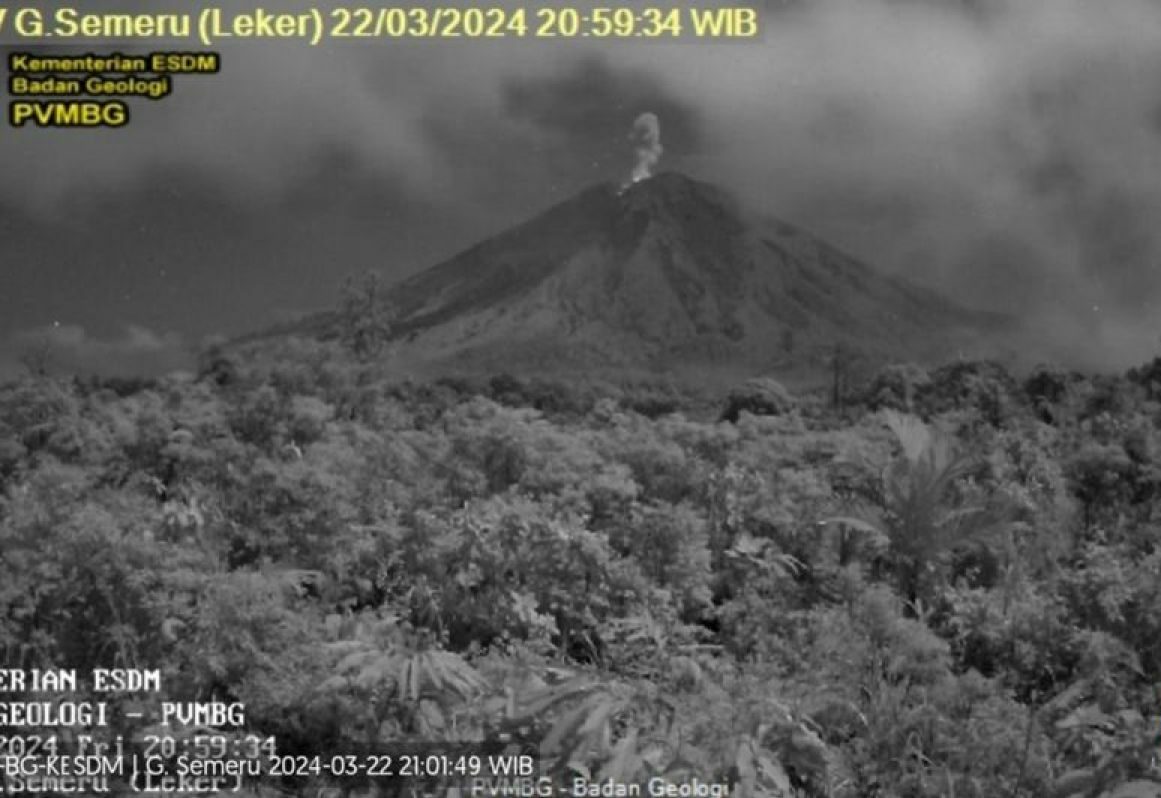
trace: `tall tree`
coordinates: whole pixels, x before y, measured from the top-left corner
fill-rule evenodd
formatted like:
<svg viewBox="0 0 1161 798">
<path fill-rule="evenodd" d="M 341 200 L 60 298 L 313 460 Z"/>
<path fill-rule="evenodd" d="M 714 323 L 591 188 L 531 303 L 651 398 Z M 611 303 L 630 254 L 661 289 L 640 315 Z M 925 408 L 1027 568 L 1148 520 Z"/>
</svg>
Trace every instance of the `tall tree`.
<svg viewBox="0 0 1161 798">
<path fill-rule="evenodd" d="M 393 311 L 386 297 L 386 293 L 380 273 L 369 271 L 358 278 L 351 278 L 344 284 L 342 307 L 342 334 L 344 344 L 361 360 L 371 359 L 381 354 L 391 337 L 393 329 Z"/>
</svg>

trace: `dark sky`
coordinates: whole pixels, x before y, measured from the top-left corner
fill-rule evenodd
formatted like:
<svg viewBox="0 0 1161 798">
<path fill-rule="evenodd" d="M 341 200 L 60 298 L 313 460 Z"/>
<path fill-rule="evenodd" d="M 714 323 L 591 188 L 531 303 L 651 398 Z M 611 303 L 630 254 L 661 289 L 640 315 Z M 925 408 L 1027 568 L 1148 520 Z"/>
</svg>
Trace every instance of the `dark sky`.
<svg viewBox="0 0 1161 798">
<path fill-rule="evenodd" d="M 0 130 L 0 364 L 47 340 L 62 359 L 108 370 L 172 364 L 206 336 L 243 332 L 331 304 L 345 276 L 375 267 L 394 280 L 519 221 L 597 180 L 620 179 L 631 166 L 630 125 L 642 110 L 660 116 L 664 165 L 720 182 L 759 208 L 811 229 L 881 268 L 935 287 L 968 304 L 1019 313 L 1041 331 L 1046 355 L 1120 365 L 1150 356 L 1158 346 L 1161 258 L 1161 5 L 1155 0 L 976 0 L 813 0 L 770 5 L 761 41 L 746 44 L 541 42 L 350 42 L 322 45 L 244 43 L 224 50 L 221 75 L 178 78 L 174 95 L 160 102 L 134 101 L 132 125 L 119 131 Z"/>
</svg>

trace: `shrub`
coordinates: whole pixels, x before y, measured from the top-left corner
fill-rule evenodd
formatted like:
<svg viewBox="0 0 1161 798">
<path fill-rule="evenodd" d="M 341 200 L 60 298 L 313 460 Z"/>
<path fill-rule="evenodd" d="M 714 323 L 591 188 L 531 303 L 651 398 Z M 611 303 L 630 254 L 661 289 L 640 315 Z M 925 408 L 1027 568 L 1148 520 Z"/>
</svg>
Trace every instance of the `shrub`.
<svg viewBox="0 0 1161 798">
<path fill-rule="evenodd" d="M 931 376 L 931 383 L 921 392 L 919 404 L 925 415 L 934 415 L 952 410 L 970 410 L 978 413 L 983 420 L 994 426 L 999 426 L 1011 417 L 1021 406 L 1022 396 L 1017 383 L 1000 364 L 989 361 L 971 361 L 951 364 L 937 369 Z"/>
<path fill-rule="evenodd" d="M 872 379 L 865 392 L 864 400 L 871 410 L 890 409 L 905 412 L 913 412 L 916 397 L 931 386 L 931 377 L 925 369 L 912 363 L 886 365 Z"/>
<path fill-rule="evenodd" d="M 738 421 L 742 412 L 763 416 L 774 416 L 788 414 L 796 408 L 796 401 L 779 382 L 770 378 L 755 378 L 747 381 L 730 392 L 720 419 L 734 423 Z"/>
</svg>

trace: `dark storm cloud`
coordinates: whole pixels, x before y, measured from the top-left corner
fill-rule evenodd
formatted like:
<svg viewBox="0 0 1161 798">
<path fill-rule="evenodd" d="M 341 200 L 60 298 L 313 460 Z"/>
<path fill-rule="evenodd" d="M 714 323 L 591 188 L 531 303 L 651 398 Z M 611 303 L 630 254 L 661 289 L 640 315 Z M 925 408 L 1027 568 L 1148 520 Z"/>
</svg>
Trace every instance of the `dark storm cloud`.
<svg viewBox="0 0 1161 798">
<path fill-rule="evenodd" d="M 130 130 L 104 133 L 14 133 L 0 147 L 1 197 L 51 216 L 68 195 L 132 194 L 159 172 L 195 174 L 272 228 L 292 197 L 308 194 L 324 158 L 337 152 L 367 182 L 388 185 L 397 205 L 411 204 L 443 222 L 434 233 L 386 214 L 383 222 L 413 256 L 470 240 L 516 221 L 587 182 L 621 178 L 633 159 L 624 132 L 642 110 L 658 113 L 665 135 L 665 168 L 682 168 L 735 187 L 756 205 L 805 225 L 882 267 L 941 288 L 964 302 L 1017 312 L 1068 353 L 1084 340 L 1092 355 L 1122 363 L 1145 355 L 1156 343 L 1152 322 L 1161 292 L 1161 180 L 1161 10 L 1150 0 L 1097 4 L 1083 0 L 815 0 L 769 4 L 763 39 L 753 44 L 530 42 L 353 44 L 311 48 L 286 43 L 226 48 L 223 76 L 181 79 L 173 98 L 140 107 Z M 381 259 L 396 274 L 421 266 L 386 246 Z"/>
</svg>

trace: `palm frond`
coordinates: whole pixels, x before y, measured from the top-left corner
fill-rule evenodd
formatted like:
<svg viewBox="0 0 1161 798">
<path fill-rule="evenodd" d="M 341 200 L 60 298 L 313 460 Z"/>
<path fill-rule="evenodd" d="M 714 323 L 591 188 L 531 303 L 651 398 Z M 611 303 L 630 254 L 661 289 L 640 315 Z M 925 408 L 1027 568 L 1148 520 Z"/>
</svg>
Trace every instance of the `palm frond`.
<svg viewBox="0 0 1161 798">
<path fill-rule="evenodd" d="M 923 421 L 909 414 L 904 414 L 888 409 L 884 414 L 886 424 L 891 430 L 902 447 L 906 458 L 910 462 L 916 463 L 931 446 L 932 436 L 930 429 Z"/>
</svg>

